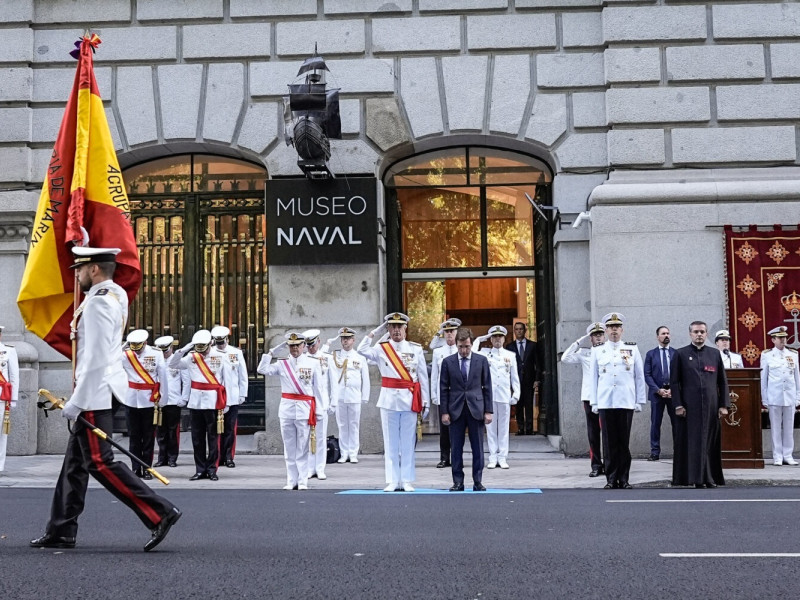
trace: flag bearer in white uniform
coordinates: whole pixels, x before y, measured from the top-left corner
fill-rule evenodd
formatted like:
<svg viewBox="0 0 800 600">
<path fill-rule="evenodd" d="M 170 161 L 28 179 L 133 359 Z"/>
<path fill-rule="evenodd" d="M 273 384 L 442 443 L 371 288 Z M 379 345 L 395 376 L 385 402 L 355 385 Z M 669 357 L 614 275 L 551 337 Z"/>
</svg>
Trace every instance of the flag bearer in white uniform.
<svg viewBox="0 0 800 600">
<path fill-rule="evenodd" d="M 176 352 L 170 359 L 168 367 L 188 370 L 191 381 L 188 405 L 191 417 L 192 439 L 196 472 L 189 480 L 207 479 L 218 481 L 219 449 L 219 437 L 221 432 L 228 401 L 234 394 L 234 374 L 226 354 L 220 352 L 211 345 L 212 338 L 209 330 L 199 330 L 194 335 L 191 343 Z"/>
<path fill-rule="evenodd" d="M 161 422 L 156 431 L 156 439 L 158 446 L 158 458 L 155 467 L 169 466 L 176 468 L 180 442 L 180 426 L 181 408 L 187 406 L 191 383 L 188 371 L 167 367 L 167 397 L 161 399 Z M 161 336 L 154 341 L 154 346 L 163 352 L 164 360 L 168 361 L 173 355 L 173 346 L 174 338 L 170 336 Z"/>
<path fill-rule="evenodd" d="M 337 406 L 337 401 L 333 394 L 334 389 L 330 367 L 331 363 L 331 355 L 327 352 L 328 344 L 322 347 L 319 329 L 311 329 L 304 332 L 307 355 L 319 361 L 321 372 L 320 386 L 322 402 L 317 406 L 316 445 L 316 452 L 309 459 L 309 468 L 308 479 L 315 477 L 322 480 L 326 479 L 325 468 L 327 460 L 327 429 L 329 416 L 335 413 Z"/>
<path fill-rule="evenodd" d="M 440 406 L 439 391 L 440 374 L 442 361 L 448 356 L 457 353 L 456 338 L 456 333 L 461 324 L 461 320 L 453 318 L 442 323 L 439 330 L 440 334 L 434 337 L 429 347 L 433 352 L 431 365 L 430 388 L 431 401 L 433 405 Z M 440 460 L 436 468 L 451 467 L 451 447 L 449 431 L 450 427 L 441 424 L 441 418 L 439 415 L 440 434 L 439 438 L 440 452 Z M 442 343 L 436 343 L 439 339 Z"/>
<path fill-rule="evenodd" d="M 338 401 L 336 416 L 339 433 L 339 440 L 341 455 L 338 463 L 358 463 L 361 405 L 368 402 L 370 394 L 370 385 L 368 361 L 354 350 L 355 330 L 343 326 L 338 333 L 342 349 L 333 351 L 330 368 L 332 389 Z"/>
<path fill-rule="evenodd" d="M 478 337 L 473 344 L 472 351 L 486 356 L 489 362 L 492 386 L 494 418 L 491 423 L 486 425 L 487 437 L 489 452 L 488 468 L 492 469 L 499 465 L 501 469 L 509 469 L 507 461 L 509 441 L 510 407 L 518 402 L 521 390 L 518 372 L 516 365 L 516 355 L 503 347 L 507 331 L 503 326 L 497 325 L 490 328 L 487 335 Z M 487 339 L 491 341 L 492 348 L 480 349 L 481 343 Z"/>
<path fill-rule="evenodd" d="M 381 391 L 377 405 L 381 410 L 381 415 L 384 443 L 386 491 L 415 491 L 412 483 L 415 477 L 415 460 L 414 453 L 417 418 L 421 414 L 423 419 L 427 416 L 430 402 L 426 364 L 421 345 L 405 340 L 409 317 L 401 313 L 393 313 L 386 316 L 384 323 L 368 334 L 359 344 L 357 351 L 378 366 L 382 377 Z M 370 347 L 373 337 L 388 330 L 389 340 Z"/>
<path fill-rule="evenodd" d="M 761 373 L 761 388 L 762 406 L 769 411 L 774 465 L 798 465 L 792 455 L 794 446 L 793 431 L 794 414 L 800 403 L 800 373 L 798 365 L 798 351 L 786 347 L 787 335 L 787 326 L 779 326 L 769 331 L 774 348 L 762 351 L 760 359 Z"/>
<path fill-rule="evenodd" d="M 123 350 L 122 364 L 128 380 L 128 390 L 122 401 L 126 408 L 130 452 L 151 467 L 153 463 L 156 423 L 155 414 L 168 395 L 168 385 L 166 365 L 162 352 L 146 344 L 149 334 L 146 330 L 138 329 L 127 334 L 126 346 Z M 144 479 L 152 479 L 152 475 L 137 463 L 132 461 L 132 471 Z"/>
<path fill-rule="evenodd" d="M 227 355 L 229 361 L 234 372 L 233 395 L 228 402 L 228 411 L 224 416 L 224 431 L 221 437 L 220 450 L 220 462 L 229 468 L 235 468 L 234 460 L 235 454 L 239 406 L 245 402 L 248 394 L 248 374 L 244 356 L 242 350 L 228 344 L 230 332 L 229 327 L 217 326 L 211 329 L 212 340 L 217 350 Z"/>
<path fill-rule="evenodd" d="M 15 348 L 0 342 L 0 472 L 4 470 L 6 454 L 8 431 L 10 431 L 10 410 L 15 407 L 18 397 L 19 382 L 18 357 Z M 0 325 L 0 337 L 4 327 Z"/>
<path fill-rule="evenodd" d="M 317 404 L 321 403 L 322 393 L 320 387 L 322 376 L 319 360 L 304 354 L 305 338 L 301 333 L 290 332 L 284 335 L 286 340 L 262 356 L 256 371 L 266 376 L 279 376 L 281 384 L 281 396 L 279 408 L 279 416 L 287 473 L 287 483 L 283 489 L 288 490 L 308 490 L 309 437 L 312 426 L 316 426 Z M 274 353 L 288 345 L 290 356 L 271 364 Z M 317 439 L 317 444 L 324 444 L 324 440 Z"/>
</svg>

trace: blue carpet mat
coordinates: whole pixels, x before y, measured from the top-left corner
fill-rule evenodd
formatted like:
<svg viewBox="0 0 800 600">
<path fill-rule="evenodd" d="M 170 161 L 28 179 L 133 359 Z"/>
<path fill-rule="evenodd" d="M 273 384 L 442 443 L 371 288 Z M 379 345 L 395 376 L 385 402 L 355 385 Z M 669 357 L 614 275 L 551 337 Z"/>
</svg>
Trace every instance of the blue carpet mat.
<svg viewBox="0 0 800 600">
<path fill-rule="evenodd" d="M 482 492 L 475 492 L 471 488 L 467 488 L 464 492 L 451 492 L 446 489 L 432 489 L 418 488 L 413 492 L 385 492 L 381 489 L 377 490 L 345 490 L 336 493 L 343 495 L 384 495 L 388 496 L 407 495 L 451 495 L 455 496 L 467 494 L 481 495 L 492 494 L 507 494 L 511 495 L 526 494 L 541 494 L 541 489 L 496 489 L 490 488 Z"/>
</svg>

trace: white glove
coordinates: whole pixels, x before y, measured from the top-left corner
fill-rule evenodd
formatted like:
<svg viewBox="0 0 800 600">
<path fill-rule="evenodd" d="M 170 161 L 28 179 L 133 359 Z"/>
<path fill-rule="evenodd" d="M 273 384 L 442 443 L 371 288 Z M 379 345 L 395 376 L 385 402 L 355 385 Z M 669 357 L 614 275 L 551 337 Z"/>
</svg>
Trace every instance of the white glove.
<svg viewBox="0 0 800 600">
<path fill-rule="evenodd" d="M 339 337 L 338 335 L 331 338 L 327 339 L 327 344 L 330 345 L 334 343 L 335 341 L 339 339 Z"/>
<path fill-rule="evenodd" d="M 288 342 L 284 341 L 279 344 L 273 348 L 269 350 L 269 355 L 273 355 L 278 351 L 289 345 L 286 343 Z"/>
<path fill-rule="evenodd" d="M 75 404 L 71 402 L 67 402 L 63 407 L 62 412 L 62 417 L 75 421 L 81 415 L 82 409 Z"/>
<path fill-rule="evenodd" d="M 17 404 L 17 402 L 16 401 L 12 401 L 10 404 L 11 409 L 12 408 L 16 408 Z"/>
<path fill-rule="evenodd" d="M 389 335 L 388 331 L 382 335 L 380 339 L 379 337 L 378 343 L 382 343 L 389 340 L 390 335 Z"/>
<path fill-rule="evenodd" d="M 429 406 L 424 406 L 422 416 L 423 420 L 427 418 L 429 413 Z"/>
<path fill-rule="evenodd" d="M 438 406 L 440 405 L 440 401 L 438 397 L 435 397 L 431 398 L 432 405 L 433 404 Z"/>
<path fill-rule="evenodd" d="M 637 412 L 642 412 L 642 405 L 637 403 L 636 405 L 635 403 L 634 411 Z"/>
<path fill-rule="evenodd" d="M 333 405 L 330 405 L 327 411 L 329 415 L 333 415 L 336 412 L 337 406 Z"/>
<path fill-rule="evenodd" d="M 185 354 L 193 350 L 194 346 L 194 344 L 190 342 L 178 351 L 182 354 Z"/>
<path fill-rule="evenodd" d="M 187 406 L 188 402 L 183 400 L 179 402 L 177 406 L 180 408 L 183 408 Z"/>
<path fill-rule="evenodd" d="M 385 332 L 388 331 L 388 324 L 385 322 L 380 325 L 371 331 L 371 336 L 376 336 Z"/>
<path fill-rule="evenodd" d="M 478 340 L 479 339 L 482 343 L 483 342 L 490 340 L 492 336 L 489 334 L 484 334 L 486 335 L 479 336 Z"/>
<path fill-rule="evenodd" d="M 362 404 L 364 405 L 368 404 L 369 400 L 367 399 L 363 400 L 362 399 Z"/>
<path fill-rule="evenodd" d="M 229 411 L 229 407 L 228 406 L 224 406 L 226 407 L 223 410 L 223 414 L 225 414 Z"/>
<path fill-rule="evenodd" d="M 240 397 L 240 404 L 244 404 L 246 401 L 246 397 Z"/>
<path fill-rule="evenodd" d="M 578 339 L 577 342 L 576 342 L 579 348 L 590 348 L 591 346 L 591 342 L 590 340 L 591 336 L 587 334 Z"/>
<path fill-rule="evenodd" d="M 510 405 L 513 406 L 517 404 L 519 399 L 517 398 L 512 397 L 510 400 Z"/>
<path fill-rule="evenodd" d="M 592 413 L 597 414 L 599 414 L 599 410 L 597 406 L 595 405 L 596 406 L 592 406 L 591 411 L 592 409 Z"/>
</svg>

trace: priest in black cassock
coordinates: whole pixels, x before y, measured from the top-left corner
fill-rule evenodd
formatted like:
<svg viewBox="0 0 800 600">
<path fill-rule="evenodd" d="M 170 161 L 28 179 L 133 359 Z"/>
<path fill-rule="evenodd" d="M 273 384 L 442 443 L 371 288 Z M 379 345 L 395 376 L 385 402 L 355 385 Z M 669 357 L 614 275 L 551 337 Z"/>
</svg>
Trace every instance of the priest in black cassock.
<svg viewBox="0 0 800 600">
<path fill-rule="evenodd" d="M 670 383 L 673 405 L 676 417 L 672 484 L 684 486 L 693 485 L 697 488 L 711 488 L 724 484 L 721 459 L 720 418 L 728 414 L 729 396 L 727 381 L 720 352 L 715 347 L 705 346 L 707 326 L 704 322 L 694 321 L 689 328 L 692 343 L 677 350 L 670 364 Z"/>
</svg>

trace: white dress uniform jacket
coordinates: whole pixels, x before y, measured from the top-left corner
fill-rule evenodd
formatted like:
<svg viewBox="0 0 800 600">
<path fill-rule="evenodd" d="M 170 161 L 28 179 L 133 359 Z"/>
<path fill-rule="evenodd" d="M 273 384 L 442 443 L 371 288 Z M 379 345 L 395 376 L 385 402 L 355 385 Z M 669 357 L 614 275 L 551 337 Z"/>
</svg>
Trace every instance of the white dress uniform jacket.
<svg viewBox="0 0 800 600">
<path fill-rule="evenodd" d="M 647 387 L 644 379 L 643 362 L 638 348 L 632 343 L 607 341 L 603 344 L 594 347 L 592 351 L 590 384 L 590 405 L 599 409 L 631 409 L 640 411 L 647 400 Z"/>
<path fill-rule="evenodd" d="M 134 352 L 141 366 L 159 386 L 161 397 L 158 404 L 163 407 L 167 401 L 169 393 L 169 385 L 165 360 L 161 351 L 146 344 L 140 353 Z M 151 400 L 151 391 L 134 389 L 129 386 L 127 393 L 120 401 L 127 406 L 133 408 L 150 408 L 156 405 Z M 129 360 L 127 352 L 123 351 L 123 367 L 130 383 L 146 383 Z"/>
<path fill-rule="evenodd" d="M 342 404 L 359 404 L 368 402 L 370 395 L 370 382 L 368 366 L 368 361 L 353 348 L 349 351 L 336 350 L 332 353 L 330 363 L 331 385 L 338 402 Z"/>
<path fill-rule="evenodd" d="M 318 417 L 326 415 L 329 408 L 336 408 L 337 402 L 334 397 L 335 387 L 332 383 L 332 375 L 330 365 L 332 364 L 331 355 L 319 349 L 315 354 L 307 353 L 305 355 L 318 361 L 320 366 L 320 377 L 319 384 L 321 397 L 317 397 L 317 405 L 316 409 Z"/>
<path fill-rule="evenodd" d="M 128 380 L 122 365 L 122 337 L 128 314 L 128 300 L 125 290 L 110 279 L 93 285 L 73 316 L 77 321 L 76 384 L 69 401 L 84 411 L 111 409 L 112 403 L 112 393 L 120 401 L 125 398 L 128 388 Z"/>
<path fill-rule="evenodd" d="M 404 340 L 398 343 L 390 340 L 388 342 L 396 352 L 409 373 L 413 382 L 419 382 L 423 407 L 429 407 L 430 403 L 429 384 L 427 376 L 427 369 L 422 348 L 419 344 Z M 392 364 L 380 344 L 370 347 L 370 337 L 366 335 L 359 344 L 356 351 L 378 366 L 381 376 L 385 378 L 402 379 Z M 378 407 L 393 411 L 411 411 L 413 392 L 407 389 L 399 389 L 382 387 L 377 404 Z"/>
<path fill-rule="evenodd" d="M 183 407 L 187 405 L 189 397 L 191 381 L 188 370 L 182 370 L 175 368 L 167 367 L 168 393 L 166 403 L 162 397 L 162 406 L 178 406 Z"/>
<path fill-rule="evenodd" d="M 431 402 L 435 405 L 440 405 L 439 393 L 441 366 L 443 360 L 448 356 L 457 353 L 457 344 L 449 345 L 443 342 L 443 345 L 438 346 L 433 350 L 431 366 L 431 377 L 430 390 Z"/>
<path fill-rule="evenodd" d="M 591 392 L 591 362 L 592 352 L 591 348 L 583 347 L 579 346 L 579 342 L 575 341 L 563 354 L 560 362 L 567 364 L 582 364 L 582 370 L 581 401 L 589 401 Z"/>
<path fill-rule="evenodd" d="M 515 405 L 519 399 L 521 390 L 515 354 L 503 348 L 474 348 L 481 343 L 476 341 L 472 350 L 487 357 L 489 363 L 492 386 L 492 400 L 496 403 Z"/>
<path fill-rule="evenodd" d="M 2 372 L 3 376 L 12 386 L 11 403 L 11 407 L 14 408 L 18 399 L 19 383 L 19 377 L 18 356 L 15 348 L 0 342 L 0 372 Z M 3 402 L 0 408 L 4 408 L 5 403 Z"/>
<path fill-rule="evenodd" d="M 185 356 L 182 348 L 173 354 L 168 363 L 169 367 L 187 371 L 189 375 L 189 390 L 188 408 L 196 410 L 207 410 L 216 408 L 217 398 L 217 391 L 211 390 L 191 389 L 191 382 L 209 383 L 208 379 L 204 376 L 195 359 L 193 351 L 187 352 Z M 231 400 L 235 397 L 235 391 L 234 382 L 235 376 L 226 354 L 210 346 L 207 354 L 203 356 L 204 361 L 220 384 L 226 388 L 227 404 L 231 404 Z"/>
<path fill-rule="evenodd" d="M 247 368 L 243 352 L 238 348 L 227 344 L 224 350 L 219 350 L 226 354 L 234 372 L 234 384 L 231 389 L 234 389 L 234 398 L 229 398 L 228 405 L 236 405 L 243 404 L 246 400 L 248 393 L 249 382 Z"/>
<path fill-rule="evenodd" d="M 271 364 L 272 355 L 268 353 L 263 355 L 260 363 L 257 368 L 257 372 L 267 376 L 279 375 L 282 393 L 297 394 L 298 392 L 295 381 L 300 385 L 301 393 L 305 395 L 314 396 L 317 406 L 321 403 L 322 392 L 321 388 L 322 374 L 319 360 L 304 354 L 296 358 L 292 357 L 281 359 Z M 307 422 L 310 415 L 310 402 L 281 398 L 279 408 L 279 419 L 299 420 Z M 286 365 L 290 367 L 293 377 L 287 372 Z M 318 407 L 316 413 L 321 412 Z"/>
<path fill-rule="evenodd" d="M 761 352 L 760 365 L 762 370 L 761 377 L 761 388 L 762 404 L 769 406 L 777 406 L 794 407 L 800 405 L 800 373 L 798 365 L 798 353 L 788 348 L 781 350 L 773 348 Z"/>
<path fill-rule="evenodd" d="M 734 368 L 732 369 L 744 368 L 743 359 L 741 354 L 735 353 L 731 351 L 726 355 L 721 349 L 720 352 L 723 364 L 726 369 Z"/>
</svg>

